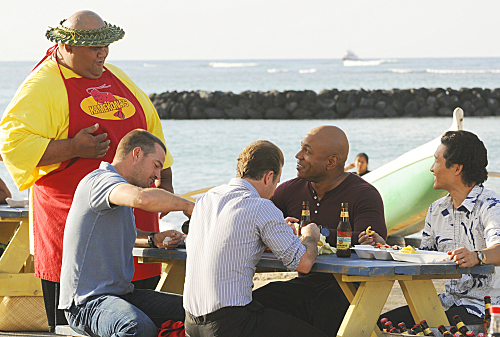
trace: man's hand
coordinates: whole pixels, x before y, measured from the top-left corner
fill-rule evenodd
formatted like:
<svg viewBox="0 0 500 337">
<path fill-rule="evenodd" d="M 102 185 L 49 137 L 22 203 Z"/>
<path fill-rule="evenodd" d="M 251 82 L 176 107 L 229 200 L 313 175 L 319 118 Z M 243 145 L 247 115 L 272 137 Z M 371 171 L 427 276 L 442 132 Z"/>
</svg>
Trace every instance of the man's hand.
<svg viewBox="0 0 500 337">
<path fill-rule="evenodd" d="M 106 140 L 107 136 L 107 132 L 96 136 L 91 135 L 99 129 L 99 126 L 98 122 L 95 125 L 82 129 L 71 139 L 72 153 L 74 153 L 74 157 L 89 158 L 101 158 L 105 156 L 110 147 L 109 146 L 110 140 Z"/>
<path fill-rule="evenodd" d="M 362 231 L 358 236 L 358 240 L 359 244 L 363 245 L 367 245 L 376 246 L 377 243 L 384 245 L 386 244 L 385 240 L 377 233 L 374 230 L 373 232 L 370 236 L 366 234 L 366 231 Z"/>
<path fill-rule="evenodd" d="M 182 233 L 179 232 L 175 230 L 168 230 L 163 232 L 155 234 L 154 239 L 154 241 L 157 247 L 160 248 L 172 249 L 176 248 L 181 241 L 182 239 Z M 168 238 L 168 240 L 164 239 Z"/>
<path fill-rule="evenodd" d="M 470 251 L 464 247 L 462 247 L 452 251 L 448 251 L 447 254 L 450 255 L 450 259 L 455 262 L 458 266 L 463 268 L 470 267 L 477 265 L 480 262 L 475 251 Z"/>
<path fill-rule="evenodd" d="M 318 226 L 314 223 L 310 223 L 310 224 L 302 228 L 301 232 L 303 241 L 307 238 L 311 238 L 311 240 L 314 240 L 315 246 L 320 239 L 320 231 Z"/>
<path fill-rule="evenodd" d="M 284 219 L 286 220 L 285 221 L 293 231 L 296 236 L 297 234 L 296 228 L 294 224 L 300 221 L 296 218 L 292 217 L 288 217 Z"/>
</svg>

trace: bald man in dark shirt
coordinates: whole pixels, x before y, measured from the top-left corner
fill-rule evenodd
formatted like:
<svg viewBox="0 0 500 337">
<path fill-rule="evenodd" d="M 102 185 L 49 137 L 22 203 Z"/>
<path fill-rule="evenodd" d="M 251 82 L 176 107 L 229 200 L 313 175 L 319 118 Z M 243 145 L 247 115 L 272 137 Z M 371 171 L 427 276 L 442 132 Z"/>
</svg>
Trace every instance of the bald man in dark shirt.
<svg viewBox="0 0 500 337">
<path fill-rule="evenodd" d="M 354 244 L 358 244 L 358 234 L 370 226 L 384 239 L 388 238 L 384 217 L 383 202 L 377 189 L 355 174 L 343 172 L 349 149 L 349 145 L 346 135 L 340 128 L 333 126 L 320 126 L 309 131 L 303 139 L 301 150 L 297 154 L 297 178 L 285 182 L 278 187 L 271 199 L 289 220 L 296 221 L 300 218 L 302 201 L 309 201 L 312 222 L 329 229 L 331 234 L 327 239 L 332 246 L 336 247 L 336 228 L 340 220 L 340 203 L 349 203 L 350 222 L 353 229 L 352 239 Z M 332 274 L 310 273 L 300 274 L 298 278 L 285 282 L 273 282 L 253 292 L 253 298 L 266 307 L 273 308 L 287 313 L 305 321 L 331 336 L 336 336 L 341 323 L 350 304 Z"/>
</svg>

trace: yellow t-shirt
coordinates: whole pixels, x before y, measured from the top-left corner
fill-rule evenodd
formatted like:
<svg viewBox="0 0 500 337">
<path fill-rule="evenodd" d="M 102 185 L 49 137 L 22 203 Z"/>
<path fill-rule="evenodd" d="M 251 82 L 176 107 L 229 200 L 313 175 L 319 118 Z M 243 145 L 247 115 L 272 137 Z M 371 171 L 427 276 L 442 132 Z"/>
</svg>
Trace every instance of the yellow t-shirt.
<svg viewBox="0 0 500 337">
<path fill-rule="evenodd" d="M 40 178 L 59 167 L 60 163 L 46 166 L 36 167 L 51 140 L 67 139 L 69 124 L 69 108 L 66 88 L 56 63 L 52 58 L 48 58 L 28 76 L 16 92 L 15 96 L 6 109 L 0 124 L 0 151 L 6 167 L 20 191 L 30 187 Z M 165 142 L 160 120 L 153 105 L 145 93 L 119 68 L 110 64 L 106 63 L 106 67 L 135 95 L 144 110 L 147 126 L 147 130 Z M 65 78 L 81 77 L 69 69 L 61 66 L 61 70 Z M 163 168 L 169 168 L 173 163 L 173 158 L 168 150 Z"/>
</svg>

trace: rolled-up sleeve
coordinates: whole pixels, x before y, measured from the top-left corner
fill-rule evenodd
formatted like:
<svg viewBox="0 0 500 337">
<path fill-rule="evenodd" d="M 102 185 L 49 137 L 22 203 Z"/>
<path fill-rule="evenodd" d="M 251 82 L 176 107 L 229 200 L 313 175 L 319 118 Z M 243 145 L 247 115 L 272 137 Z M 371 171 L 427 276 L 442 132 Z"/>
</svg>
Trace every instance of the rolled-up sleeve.
<svg viewBox="0 0 500 337">
<path fill-rule="evenodd" d="M 260 227 L 260 234 L 263 242 L 288 269 L 293 271 L 296 270 L 302 257 L 306 253 L 306 248 L 302 243 L 301 239 L 296 236 L 293 231 L 284 220 L 282 212 L 278 209 L 269 201 L 264 205 L 258 215 L 263 218 L 256 223 L 263 223 Z"/>
</svg>

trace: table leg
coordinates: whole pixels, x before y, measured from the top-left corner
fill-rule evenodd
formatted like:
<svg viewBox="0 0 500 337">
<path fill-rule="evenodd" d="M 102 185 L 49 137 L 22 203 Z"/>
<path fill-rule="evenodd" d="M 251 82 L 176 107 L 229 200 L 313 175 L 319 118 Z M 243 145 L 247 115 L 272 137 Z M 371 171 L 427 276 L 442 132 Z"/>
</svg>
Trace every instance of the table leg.
<svg viewBox="0 0 500 337">
<path fill-rule="evenodd" d="M 21 222 L 15 233 L 12 238 L 4 252 L 0 258 L 0 273 L 19 273 L 24 264 L 28 258 L 30 253 L 29 250 L 29 235 L 28 231 L 29 229 L 29 225 L 27 221 L 21 221 Z"/>
<path fill-rule="evenodd" d="M 357 290 L 336 337 L 347 337 L 352 336 L 363 337 L 374 336 L 371 334 L 381 335 L 380 331 L 376 325 L 377 321 L 391 291 L 395 280 L 386 280 L 388 281 L 368 282 L 361 282 L 360 286 Z M 340 285 L 345 292 L 344 286 Z"/>
<path fill-rule="evenodd" d="M 156 288 L 157 291 L 169 292 L 170 293 L 183 294 L 184 282 L 185 278 L 186 266 L 186 261 L 176 260 L 170 260 L 167 265 Z"/>
<path fill-rule="evenodd" d="M 422 320 L 426 320 L 430 327 L 437 327 L 440 325 L 448 326 L 449 324 L 445 313 L 438 296 L 432 280 L 404 280 L 406 281 L 399 280 L 400 286 L 416 323 Z"/>
</svg>

